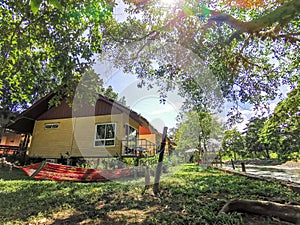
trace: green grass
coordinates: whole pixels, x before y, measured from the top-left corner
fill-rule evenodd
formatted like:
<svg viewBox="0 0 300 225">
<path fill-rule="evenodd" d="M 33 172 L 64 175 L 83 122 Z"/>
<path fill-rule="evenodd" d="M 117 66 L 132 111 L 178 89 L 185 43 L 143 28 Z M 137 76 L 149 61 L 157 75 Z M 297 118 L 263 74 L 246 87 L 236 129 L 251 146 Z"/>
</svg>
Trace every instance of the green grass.
<svg viewBox="0 0 300 225">
<path fill-rule="evenodd" d="M 245 222 L 242 216 L 236 213 L 223 215 L 217 214 L 227 200 L 234 198 L 269 200 L 284 203 L 300 204 L 300 196 L 277 184 L 253 180 L 243 177 L 225 174 L 219 171 L 202 169 L 194 165 L 186 165 L 181 170 L 161 182 L 161 194 L 158 198 L 148 194 L 143 194 L 143 179 L 124 182 L 86 183 L 72 183 L 34 180 L 26 176 L 22 171 L 14 169 L 12 173 L 5 169 L 0 169 L 0 224 L 108 224 L 244 224 Z M 264 218 L 263 224 L 268 224 L 269 218 Z"/>
</svg>

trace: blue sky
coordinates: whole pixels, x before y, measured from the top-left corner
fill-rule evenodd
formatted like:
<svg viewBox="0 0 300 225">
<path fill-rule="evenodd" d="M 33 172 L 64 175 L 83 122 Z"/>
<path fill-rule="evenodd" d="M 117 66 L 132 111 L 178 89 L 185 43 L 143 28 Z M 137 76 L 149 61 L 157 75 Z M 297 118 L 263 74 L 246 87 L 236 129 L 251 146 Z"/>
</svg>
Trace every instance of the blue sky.
<svg viewBox="0 0 300 225">
<path fill-rule="evenodd" d="M 94 67 L 96 72 L 101 74 L 101 78 L 103 79 L 105 87 L 111 85 L 114 91 L 118 93 L 119 97 L 125 96 L 126 104 L 133 110 L 140 114 L 144 117 L 161 133 L 166 125 L 169 129 L 176 126 L 176 117 L 178 114 L 183 101 L 183 99 L 175 93 L 169 93 L 167 100 L 165 104 L 161 104 L 159 100 L 159 94 L 157 93 L 157 89 L 155 86 L 153 89 L 147 90 L 147 88 L 137 88 L 138 80 L 134 75 L 130 74 L 125 74 L 121 71 L 114 68 L 110 63 L 102 64 L 97 63 Z"/>
</svg>

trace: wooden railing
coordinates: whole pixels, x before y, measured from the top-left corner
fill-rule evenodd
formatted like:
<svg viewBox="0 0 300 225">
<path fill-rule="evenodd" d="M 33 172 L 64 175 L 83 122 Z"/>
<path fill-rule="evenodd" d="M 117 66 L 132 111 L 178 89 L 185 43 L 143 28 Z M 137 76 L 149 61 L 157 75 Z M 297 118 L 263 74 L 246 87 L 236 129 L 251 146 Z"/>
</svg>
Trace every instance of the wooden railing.
<svg viewBox="0 0 300 225">
<path fill-rule="evenodd" d="M 156 153 L 156 144 L 146 139 L 133 139 L 131 140 L 121 140 L 122 144 L 122 156 L 132 157 L 141 156 L 139 157 L 154 156 Z"/>
<path fill-rule="evenodd" d="M 12 146 L 4 145 L 0 145 L 0 154 L 9 155 L 15 154 L 20 151 L 20 147 L 18 146 Z"/>
</svg>

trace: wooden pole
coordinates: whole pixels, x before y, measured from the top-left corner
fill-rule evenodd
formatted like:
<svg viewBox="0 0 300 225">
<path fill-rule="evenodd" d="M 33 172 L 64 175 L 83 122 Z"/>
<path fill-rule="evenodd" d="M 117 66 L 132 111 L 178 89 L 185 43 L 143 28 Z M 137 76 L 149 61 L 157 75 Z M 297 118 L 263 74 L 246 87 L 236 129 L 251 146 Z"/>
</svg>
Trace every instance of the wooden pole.
<svg viewBox="0 0 300 225">
<path fill-rule="evenodd" d="M 231 158 L 231 162 L 233 170 L 235 170 L 235 168 L 233 160 Z"/>
<path fill-rule="evenodd" d="M 158 195 L 159 193 L 159 184 L 162 170 L 162 166 L 164 154 L 166 144 L 167 132 L 168 127 L 164 127 L 162 139 L 160 150 L 159 157 L 156 169 L 155 178 L 153 187 L 153 191 L 155 195 Z"/>
<path fill-rule="evenodd" d="M 244 164 L 242 161 L 241 165 L 242 169 L 242 172 L 246 172 L 245 162 Z"/>
<path fill-rule="evenodd" d="M 145 168 L 145 187 L 143 193 L 144 194 L 146 190 L 147 190 L 151 187 L 150 184 L 150 170 L 148 164 L 148 162 Z"/>
</svg>

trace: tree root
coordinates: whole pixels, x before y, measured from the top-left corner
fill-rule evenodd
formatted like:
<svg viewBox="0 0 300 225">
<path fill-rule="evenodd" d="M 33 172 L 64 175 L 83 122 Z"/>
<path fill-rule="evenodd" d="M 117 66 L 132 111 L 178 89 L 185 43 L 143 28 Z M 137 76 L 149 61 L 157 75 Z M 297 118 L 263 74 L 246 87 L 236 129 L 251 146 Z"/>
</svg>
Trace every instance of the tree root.
<svg viewBox="0 0 300 225">
<path fill-rule="evenodd" d="M 233 199 L 227 202 L 220 211 L 219 213 L 226 213 L 234 211 L 242 212 L 246 213 L 250 213 L 267 216 L 271 216 L 279 218 L 282 220 L 293 223 L 300 223 L 300 206 L 298 205 L 293 205 L 281 204 L 273 202 L 268 201 L 250 200 Z"/>
</svg>

